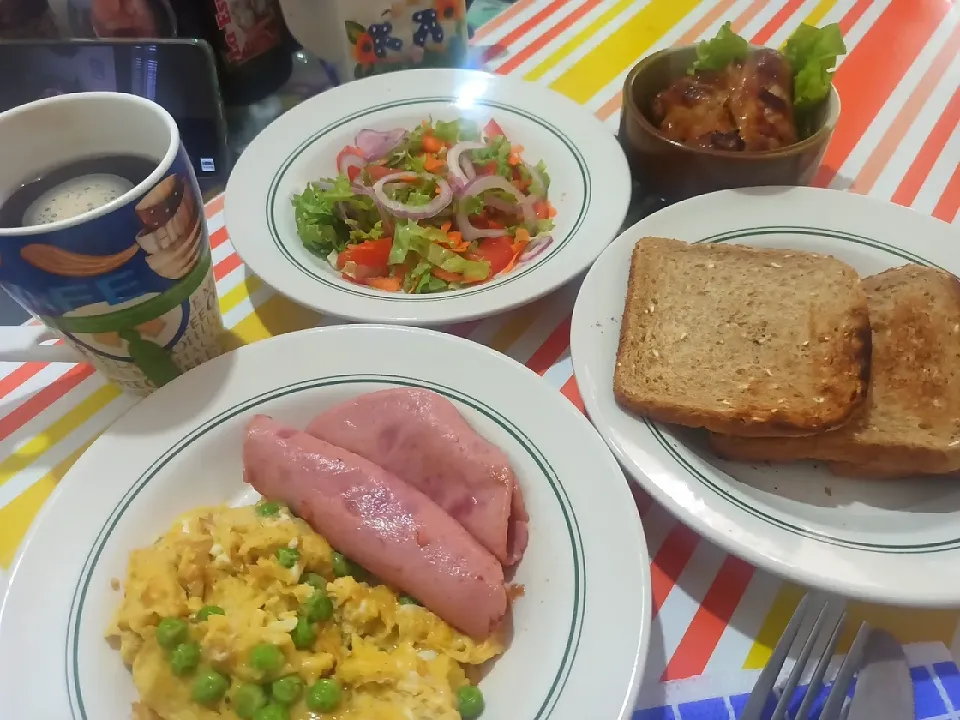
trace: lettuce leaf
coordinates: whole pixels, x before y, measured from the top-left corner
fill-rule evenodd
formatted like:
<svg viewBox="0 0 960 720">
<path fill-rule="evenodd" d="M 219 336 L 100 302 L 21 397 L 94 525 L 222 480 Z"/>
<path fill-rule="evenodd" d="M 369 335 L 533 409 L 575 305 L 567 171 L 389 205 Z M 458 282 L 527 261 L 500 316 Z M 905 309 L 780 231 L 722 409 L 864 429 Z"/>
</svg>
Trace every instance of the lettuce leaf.
<svg viewBox="0 0 960 720">
<path fill-rule="evenodd" d="M 465 119 L 461 119 L 448 122 L 438 120 L 433 126 L 432 131 L 434 136 L 442 141 L 453 144 L 458 142 L 470 140 L 471 141 L 479 140 L 480 136 L 480 130 L 477 124 L 472 121 Z"/>
<path fill-rule="evenodd" d="M 513 167 L 509 162 L 512 151 L 511 143 L 504 136 L 499 136 L 490 140 L 488 146 L 482 149 L 472 151 L 468 154 L 475 165 L 483 166 L 491 162 L 496 163 L 496 174 L 512 180 Z"/>
<path fill-rule="evenodd" d="M 794 73 L 794 103 L 796 112 L 800 112 L 823 101 L 829 95 L 832 82 L 833 70 L 837 63 L 838 58 L 847 52 L 839 24 L 835 23 L 818 28 L 802 23 L 788 39 L 783 49 L 783 54 L 790 63 Z"/>
<path fill-rule="evenodd" d="M 350 240 L 351 231 L 360 226 L 372 227 L 379 217 L 373 200 L 365 195 L 358 195 L 352 189 L 348 178 L 341 176 L 328 182 L 333 186 L 325 189 L 314 183 L 309 183 L 302 193 L 294 196 L 291 200 L 294 209 L 298 234 L 305 247 L 310 251 L 325 258 L 331 253 L 343 250 Z M 350 214 L 359 219 L 348 224 L 337 212 L 338 203 L 343 203 Z"/>
<path fill-rule="evenodd" d="M 729 21 L 723 24 L 714 38 L 699 42 L 696 47 L 697 58 L 690 70 L 691 74 L 698 71 L 721 71 L 731 63 L 746 58 L 749 53 L 749 43 L 732 30 L 731 22 Z"/>
<path fill-rule="evenodd" d="M 439 242 L 446 239 L 446 234 L 437 228 L 417 225 L 415 221 L 409 220 L 404 223 L 398 223 L 395 229 L 393 243 L 388 263 L 394 265 L 405 263 L 410 253 L 416 254 L 420 259 L 449 272 L 462 274 L 467 281 L 484 279 L 489 275 L 490 267 L 486 261 L 468 260 L 441 246 Z"/>
</svg>

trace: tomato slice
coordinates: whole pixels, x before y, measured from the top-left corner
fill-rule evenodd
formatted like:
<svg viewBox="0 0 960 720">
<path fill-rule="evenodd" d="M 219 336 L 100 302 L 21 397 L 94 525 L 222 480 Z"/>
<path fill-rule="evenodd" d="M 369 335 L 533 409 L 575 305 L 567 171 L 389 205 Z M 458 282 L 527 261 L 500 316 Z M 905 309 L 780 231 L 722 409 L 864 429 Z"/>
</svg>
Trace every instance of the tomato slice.
<svg viewBox="0 0 960 720">
<path fill-rule="evenodd" d="M 352 183 L 356 182 L 360 176 L 361 172 L 361 167 L 351 165 L 347 169 L 347 174 L 349 179 Z"/>
<path fill-rule="evenodd" d="M 488 138 L 494 138 L 498 136 L 506 137 L 506 134 L 496 121 L 492 117 L 484 127 L 483 132 L 484 136 Z"/>
<path fill-rule="evenodd" d="M 336 161 L 336 166 L 339 172 L 349 172 L 349 167 L 360 167 L 366 161 L 364 153 L 358 147 L 348 146 L 343 148 L 337 156 Z"/>
<path fill-rule="evenodd" d="M 374 184 L 385 177 L 402 171 L 394 168 L 388 168 L 381 165 L 372 164 L 366 166 L 365 170 L 371 181 L 371 184 Z"/>
<path fill-rule="evenodd" d="M 491 276 L 495 275 L 503 270 L 509 264 L 513 257 L 514 251 L 510 238 L 504 236 L 492 238 L 485 238 L 480 240 L 477 250 L 472 253 L 473 258 L 487 261 L 490 265 L 491 269 Z"/>
<path fill-rule="evenodd" d="M 352 262 L 361 267 L 377 269 L 379 274 L 385 274 L 388 267 L 389 256 L 392 246 L 392 238 L 387 237 L 375 240 L 370 240 L 348 247 L 338 255 L 338 266 L 342 269 L 348 262 Z"/>
</svg>

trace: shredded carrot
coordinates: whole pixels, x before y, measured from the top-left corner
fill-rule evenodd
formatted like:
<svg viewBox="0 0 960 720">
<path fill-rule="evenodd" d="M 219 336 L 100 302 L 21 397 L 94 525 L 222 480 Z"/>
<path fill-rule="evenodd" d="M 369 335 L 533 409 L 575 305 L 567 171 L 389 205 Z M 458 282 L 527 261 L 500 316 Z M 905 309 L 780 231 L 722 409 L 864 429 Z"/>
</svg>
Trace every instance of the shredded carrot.
<svg viewBox="0 0 960 720">
<path fill-rule="evenodd" d="M 530 242 L 531 238 L 530 233 L 526 229 L 521 227 L 522 228 L 518 228 L 515 234 L 515 241 L 524 245 Z"/>
<path fill-rule="evenodd" d="M 448 237 L 455 245 L 459 245 L 463 243 L 462 233 L 458 231 L 454 231 L 452 232 L 448 232 Z"/>
<path fill-rule="evenodd" d="M 440 230 L 445 233 L 449 233 L 451 226 L 452 228 L 452 223 L 448 221 L 444 223 L 440 226 Z"/>
<path fill-rule="evenodd" d="M 446 271 L 438 267 L 432 268 L 432 274 L 437 278 L 446 282 L 462 282 L 463 278 L 462 274 Z"/>
<path fill-rule="evenodd" d="M 518 156 L 522 155 L 525 150 L 524 146 L 515 144 L 511 146 L 511 150 L 512 154 L 514 154 Z"/>
<path fill-rule="evenodd" d="M 553 204 L 548 202 L 547 204 L 548 208 L 548 213 L 550 218 L 554 218 L 557 214 L 557 209 L 552 205 Z"/>
<path fill-rule="evenodd" d="M 513 152 L 509 157 L 509 164 L 512 166 L 518 166 L 522 161 L 521 156 Z"/>
<path fill-rule="evenodd" d="M 402 282 L 400 278 L 396 277 L 375 277 L 366 279 L 366 285 L 385 291 L 399 291 L 402 286 Z"/>
<path fill-rule="evenodd" d="M 422 145 L 424 150 L 429 153 L 439 153 L 443 148 L 443 143 L 431 134 L 425 134 L 422 140 Z"/>
</svg>

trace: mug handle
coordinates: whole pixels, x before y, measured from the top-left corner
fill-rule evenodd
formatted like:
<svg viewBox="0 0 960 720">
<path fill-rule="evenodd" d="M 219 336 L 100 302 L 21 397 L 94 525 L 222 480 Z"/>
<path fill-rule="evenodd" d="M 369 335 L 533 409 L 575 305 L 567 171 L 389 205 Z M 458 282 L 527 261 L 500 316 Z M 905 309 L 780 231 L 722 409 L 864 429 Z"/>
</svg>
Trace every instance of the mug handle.
<svg viewBox="0 0 960 720">
<path fill-rule="evenodd" d="M 0 327 L 0 361 L 7 362 L 64 362 L 75 363 L 80 361 L 78 355 L 65 343 L 54 345 L 41 345 L 42 342 L 57 339 L 56 334 L 44 325 L 29 325 L 26 326 Z"/>
</svg>

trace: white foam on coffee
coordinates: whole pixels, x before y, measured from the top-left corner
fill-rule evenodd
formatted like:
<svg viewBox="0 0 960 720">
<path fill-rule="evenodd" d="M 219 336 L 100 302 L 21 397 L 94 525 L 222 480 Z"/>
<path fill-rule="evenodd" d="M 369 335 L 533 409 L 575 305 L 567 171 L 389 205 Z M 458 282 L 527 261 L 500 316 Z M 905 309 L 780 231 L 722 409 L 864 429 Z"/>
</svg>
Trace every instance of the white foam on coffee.
<svg viewBox="0 0 960 720">
<path fill-rule="evenodd" d="M 22 223 L 26 226 L 43 225 L 71 218 L 96 209 L 120 197 L 135 187 L 133 183 L 118 175 L 103 173 L 80 176 L 66 181 L 47 191 L 29 206 L 24 214 Z"/>
</svg>

